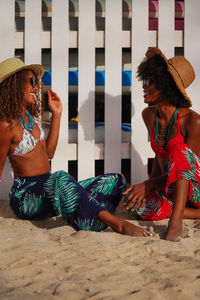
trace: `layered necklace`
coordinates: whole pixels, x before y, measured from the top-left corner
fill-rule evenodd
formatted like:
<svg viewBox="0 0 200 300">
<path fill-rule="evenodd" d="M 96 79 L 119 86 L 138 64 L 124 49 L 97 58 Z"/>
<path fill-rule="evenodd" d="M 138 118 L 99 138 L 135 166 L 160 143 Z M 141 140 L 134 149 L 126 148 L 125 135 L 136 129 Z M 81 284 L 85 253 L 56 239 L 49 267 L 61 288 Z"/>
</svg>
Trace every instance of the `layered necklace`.
<svg viewBox="0 0 200 300">
<path fill-rule="evenodd" d="M 26 130 L 31 131 L 32 133 L 33 129 L 33 119 L 31 115 L 27 109 L 25 113 L 28 117 L 29 123 L 29 124 L 26 123 L 22 117 L 20 117 L 20 122 Z"/>
<path fill-rule="evenodd" d="M 177 118 L 178 113 L 179 109 L 177 106 L 176 109 L 171 119 L 169 126 L 165 127 L 161 127 L 158 120 L 159 118 L 159 114 L 158 110 L 156 113 L 155 122 L 155 138 L 158 146 L 165 148 L 169 141 L 172 133 L 173 128 L 175 121 Z"/>
</svg>

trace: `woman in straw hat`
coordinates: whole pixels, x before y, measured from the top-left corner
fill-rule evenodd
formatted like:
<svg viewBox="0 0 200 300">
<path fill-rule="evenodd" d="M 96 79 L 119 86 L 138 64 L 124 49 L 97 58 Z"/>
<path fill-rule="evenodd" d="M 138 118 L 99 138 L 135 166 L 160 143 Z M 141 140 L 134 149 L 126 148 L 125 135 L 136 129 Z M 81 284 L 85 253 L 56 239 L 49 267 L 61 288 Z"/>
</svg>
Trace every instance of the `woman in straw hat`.
<svg viewBox="0 0 200 300">
<path fill-rule="evenodd" d="M 138 68 L 138 78 L 143 81 L 144 100 L 149 106 L 143 110 L 142 116 L 151 138 L 151 146 L 155 153 L 155 157 L 150 178 L 144 182 L 130 187 L 124 193 L 126 198 L 125 203 L 125 207 L 132 212 L 136 213 L 142 220 L 160 220 L 170 216 L 166 239 L 173 240 L 182 235 L 182 218 L 200 218 L 200 116 L 194 111 L 190 109 L 191 102 L 185 90 L 192 82 L 195 77 L 193 68 L 189 61 L 182 56 L 177 56 L 167 60 L 159 48 L 153 47 L 146 52 L 146 57 L 141 63 Z"/>
<path fill-rule="evenodd" d="M 104 229 L 109 226 L 118 233 L 136 236 L 146 236 L 151 235 L 150 231 L 138 227 L 126 221 L 120 219 L 112 215 L 116 208 L 121 198 L 122 193 L 126 186 L 126 181 L 123 176 L 116 174 L 107 174 L 93 178 L 88 179 L 77 183 L 71 175 L 63 171 L 58 171 L 51 174 L 49 160 L 53 158 L 58 139 L 62 107 L 61 100 L 54 91 L 48 92 L 48 104 L 52 114 L 50 129 L 46 140 L 43 131 L 37 119 L 40 113 L 41 103 L 39 86 L 40 80 L 44 72 L 44 68 L 40 65 L 25 65 L 19 58 L 11 58 L 0 63 L 0 130 L 1 134 L 0 139 L 0 175 L 1 175 L 7 155 L 8 156 L 14 172 L 14 182 L 10 192 L 10 206 L 17 217 L 24 219 L 40 219 L 60 215 L 70 223 L 76 230 L 84 230 L 99 231 Z"/>
</svg>

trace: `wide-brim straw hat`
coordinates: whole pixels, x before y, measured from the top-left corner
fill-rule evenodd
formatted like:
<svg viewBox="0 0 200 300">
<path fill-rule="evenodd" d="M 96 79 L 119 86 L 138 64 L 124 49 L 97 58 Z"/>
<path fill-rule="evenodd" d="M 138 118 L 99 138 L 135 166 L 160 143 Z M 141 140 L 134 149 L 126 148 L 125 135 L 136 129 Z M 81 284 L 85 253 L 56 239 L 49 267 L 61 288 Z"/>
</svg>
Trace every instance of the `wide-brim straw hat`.
<svg viewBox="0 0 200 300">
<path fill-rule="evenodd" d="M 16 57 L 14 57 L 12 58 L 7 59 L 0 63 L 0 83 L 2 83 L 5 79 L 19 71 L 27 69 L 28 70 L 32 70 L 39 80 L 43 75 L 45 70 L 43 66 L 39 64 L 33 64 L 27 65 L 20 59 Z"/>
<path fill-rule="evenodd" d="M 163 58 L 166 63 L 167 68 L 173 79 L 177 87 L 184 97 L 190 106 L 191 106 L 191 101 L 185 90 L 193 81 L 195 78 L 195 73 L 193 68 L 190 62 L 183 56 L 176 56 L 172 58 L 169 59 L 168 60 L 158 47 L 151 47 L 146 53 L 146 58 L 150 58 L 155 55 L 159 55 Z"/>
</svg>

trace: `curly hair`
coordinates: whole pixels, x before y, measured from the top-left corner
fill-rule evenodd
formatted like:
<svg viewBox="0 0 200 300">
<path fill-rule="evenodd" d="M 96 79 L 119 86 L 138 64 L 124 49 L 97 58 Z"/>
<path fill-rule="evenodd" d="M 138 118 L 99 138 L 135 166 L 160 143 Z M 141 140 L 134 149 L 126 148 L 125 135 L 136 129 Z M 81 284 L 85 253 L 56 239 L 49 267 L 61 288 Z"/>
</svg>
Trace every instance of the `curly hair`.
<svg viewBox="0 0 200 300">
<path fill-rule="evenodd" d="M 161 96 L 162 94 L 165 100 L 166 98 L 167 103 L 178 107 L 190 107 L 191 105 L 185 98 L 177 87 L 171 75 L 167 69 L 167 68 L 166 64 L 164 60 L 160 55 L 156 54 L 155 55 L 149 58 L 145 58 L 138 67 L 137 74 L 138 79 L 141 80 L 150 80 L 161 93 Z"/>
<path fill-rule="evenodd" d="M 7 121 L 10 122 L 15 119 L 19 119 L 20 116 L 22 112 L 23 104 L 23 95 L 24 85 L 26 84 L 27 80 L 27 79 L 26 75 L 28 70 L 21 70 L 10 76 L 6 79 L 0 84 L 0 120 L 6 118 Z M 36 103 L 33 105 L 29 105 L 28 109 L 32 116 L 36 117 L 37 118 L 40 114 L 43 108 L 43 93 L 36 92 Z M 38 80 L 37 86 L 41 85 L 39 91 L 43 88 L 42 84 Z M 37 78 L 36 74 L 34 74 L 33 70 L 29 70 L 32 71 L 36 78 Z"/>
</svg>

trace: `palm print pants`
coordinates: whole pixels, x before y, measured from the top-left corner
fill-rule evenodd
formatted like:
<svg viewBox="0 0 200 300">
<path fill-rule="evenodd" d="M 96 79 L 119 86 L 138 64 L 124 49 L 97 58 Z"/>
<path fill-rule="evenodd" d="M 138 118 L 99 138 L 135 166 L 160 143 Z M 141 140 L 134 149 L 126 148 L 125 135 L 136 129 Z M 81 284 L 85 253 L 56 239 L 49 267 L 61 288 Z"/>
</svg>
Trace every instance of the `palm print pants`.
<svg viewBox="0 0 200 300">
<path fill-rule="evenodd" d="M 98 215 L 101 211 L 106 210 L 113 214 L 121 199 L 122 193 L 126 187 L 126 180 L 122 175 L 113 173 L 91 178 L 78 182 L 69 174 L 64 171 L 58 171 L 54 173 L 47 173 L 43 175 L 28 177 L 19 177 L 15 178 L 14 182 L 9 195 L 10 199 L 10 207 L 16 216 L 22 219 L 35 220 L 61 215 L 66 220 L 77 230 L 101 231 L 107 227 L 98 217 Z"/>
<path fill-rule="evenodd" d="M 177 144 L 172 151 L 169 156 L 168 163 L 168 176 L 165 189 L 163 191 L 155 190 L 151 191 L 147 198 L 145 206 L 141 210 L 139 206 L 135 212 L 142 220 L 160 220 L 165 218 L 169 216 L 172 211 L 173 207 L 173 195 L 174 185 L 177 180 L 181 179 L 185 179 L 189 181 L 189 191 L 186 206 L 188 207 L 200 209 L 200 160 L 197 156 L 186 144 L 182 143 L 183 144 Z"/>
</svg>

